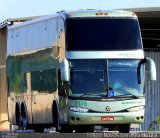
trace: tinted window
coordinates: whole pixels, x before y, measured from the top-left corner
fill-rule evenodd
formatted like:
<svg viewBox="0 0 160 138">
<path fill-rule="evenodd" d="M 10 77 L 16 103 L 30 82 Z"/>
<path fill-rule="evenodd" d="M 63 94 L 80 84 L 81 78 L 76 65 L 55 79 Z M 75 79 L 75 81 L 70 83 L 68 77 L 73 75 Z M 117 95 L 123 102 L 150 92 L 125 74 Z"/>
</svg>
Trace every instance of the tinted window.
<svg viewBox="0 0 160 138">
<path fill-rule="evenodd" d="M 32 90 L 36 90 L 40 92 L 51 92 L 49 93 L 56 91 L 57 87 L 57 78 L 56 71 L 55 69 L 51 69 L 49 70 L 45 70 L 41 72 L 37 71 L 33 72 L 31 72 L 31 84 Z"/>
<path fill-rule="evenodd" d="M 109 60 L 108 66 L 109 74 L 109 87 L 110 89 L 114 91 L 114 95 L 111 96 L 114 96 L 127 94 L 142 95 L 144 91 L 144 65 L 141 69 L 141 80 L 142 80 L 141 84 L 138 84 L 137 71 L 138 65 L 140 61 L 138 60 Z"/>
<path fill-rule="evenodd" d="M 108 84 L 107 81 L 107 61 L 103 59 L 85 60 L 77 60 L 75 59 L 70 61 L 71 69 L 71 82 L 70 86 L 71 94 L 83 94 L 90 93 L 94 94 L 105 93 L 107 89 L 106 89 Z"/>
<path fill-rule="evenodd" d="M 74 50 L 125 50 L 140 49 L 142 48 L 138 21 L 135 19 L 127 18 L 129 19 L 124 19 L 120 18 L 116 19 L 106 18 L 69 18 L 68 17 L 67 22 L 67 50 L 71 51 Z"/>
</svg>

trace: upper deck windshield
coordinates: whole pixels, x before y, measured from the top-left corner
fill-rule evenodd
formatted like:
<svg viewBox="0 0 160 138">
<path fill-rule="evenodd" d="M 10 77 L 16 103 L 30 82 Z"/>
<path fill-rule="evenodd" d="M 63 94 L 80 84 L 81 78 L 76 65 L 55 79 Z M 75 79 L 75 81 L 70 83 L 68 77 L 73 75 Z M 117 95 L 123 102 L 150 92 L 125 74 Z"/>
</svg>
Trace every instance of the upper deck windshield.
<svg viewBox="0 0 160 138">
<path fill-rule="evenodd" d="M 134 96 L 138 97 L 143 95 L 144 79 L 144 67 L 141 68 L 141 84 L 138 84 L 137 74 L 137 70 L 138 64 L 141 60 L 113 60 L 97 59 L 93 60 L 70 60 L 71 70 L 70 93 L 70 96 L 79 97 L 106 97 L 106 98 L 110 97 L 123 96 L 123 97 Z"/>
<path fill-rule="evenodd" d="M 139 25 L 137 20 L 133 18 L 100 18 L 102 17 L 95 18 L 91 17 L 93 18 L 68 18 L 66 22 L 67 24 L 67 50 L 70 51 L 93 51 L 118 50 L 133 50 L 142 49 L 141 37 L 140 32 Z"/>
</svg>

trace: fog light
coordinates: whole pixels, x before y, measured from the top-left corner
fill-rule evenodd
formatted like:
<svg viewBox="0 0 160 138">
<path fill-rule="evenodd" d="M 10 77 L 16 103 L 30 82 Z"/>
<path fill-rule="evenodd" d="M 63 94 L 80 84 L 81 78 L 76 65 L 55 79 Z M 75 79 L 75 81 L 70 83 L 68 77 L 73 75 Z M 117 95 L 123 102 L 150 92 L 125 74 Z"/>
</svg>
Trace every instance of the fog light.
<svg viewBox="0 0 160 138">
<path fill-rule="evenodd" d="M 76 121 L 79 121 L 80 119 L 81 118 L 76 118 Z"/>
<path fill-rule="evenodd" d="M 75 121 L 75 117 L 71 117 L 71 120 L 74 121 Z"/>
</svg>

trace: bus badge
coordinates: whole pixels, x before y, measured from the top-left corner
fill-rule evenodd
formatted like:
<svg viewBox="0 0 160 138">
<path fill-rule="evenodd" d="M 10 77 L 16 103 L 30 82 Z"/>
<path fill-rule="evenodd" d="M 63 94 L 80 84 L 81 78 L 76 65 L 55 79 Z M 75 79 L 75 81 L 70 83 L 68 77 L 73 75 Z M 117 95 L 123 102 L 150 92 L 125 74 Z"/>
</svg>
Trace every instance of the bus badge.
<svg viewBox="0 0 160 138">
<path fill-rule="evenodd" d="M 110 105 L 109 107 L 108 105 L 106 108 L 106 111 L 110 111 L 111 109 Z"/>
</svg>

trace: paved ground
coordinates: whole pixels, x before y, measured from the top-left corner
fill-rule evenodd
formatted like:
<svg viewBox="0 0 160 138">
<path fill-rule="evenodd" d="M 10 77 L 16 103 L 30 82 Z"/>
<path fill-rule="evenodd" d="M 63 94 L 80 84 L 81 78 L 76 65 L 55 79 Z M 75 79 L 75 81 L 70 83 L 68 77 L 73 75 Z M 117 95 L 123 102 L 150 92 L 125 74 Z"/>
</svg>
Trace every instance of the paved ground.
<svg viewBox="0 0 160 138">
<path fill-rule="evenodd" d="M 112 137 L 160 137 L 160 132 L 130 132 L 129 134 L 123 133 L 113 132 L 109 132 L 93 133 L 22 133 L 0 132 L 0 138 L 103 138 L 107 137 L 105 138 Z"/>
</svg>

